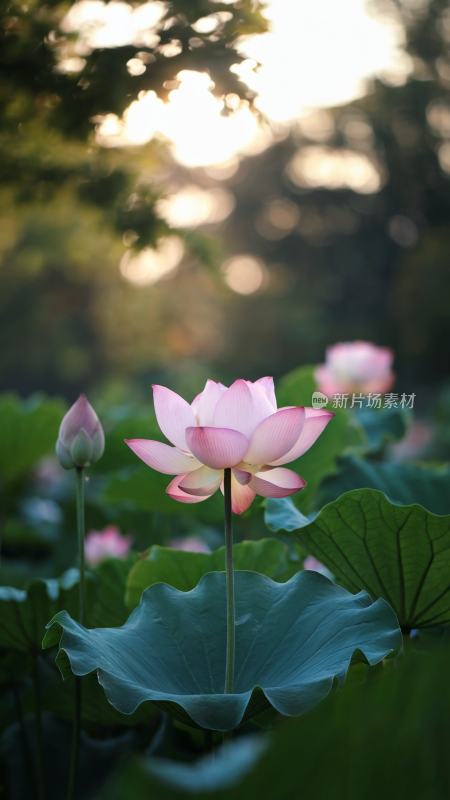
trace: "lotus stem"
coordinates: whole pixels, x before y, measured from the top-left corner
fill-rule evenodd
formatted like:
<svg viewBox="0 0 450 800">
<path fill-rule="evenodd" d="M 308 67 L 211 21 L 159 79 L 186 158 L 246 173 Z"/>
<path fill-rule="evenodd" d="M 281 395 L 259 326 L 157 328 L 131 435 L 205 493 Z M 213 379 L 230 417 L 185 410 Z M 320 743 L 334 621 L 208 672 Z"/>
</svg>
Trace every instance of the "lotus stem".
<svg viewBox="0 0 450 800">
<path fill-rule="evenodd" d="M 84 468 L 76 468 L 76 500 L 77 522 L 78 551 L 79 569 L 79 605 L 78 614 L 80 624 L 84 624 L 85 608 L 85 553 L 84 549 L 85 529 L 85 481 Z"/>
<path fill-rule="evenodd" d="M 19 726 L 24 756 L 24 762 L 29 772 L 29 774 L 34 776 L 35 790 L 36 798 L 38 795 L 36 771 L 34 765 L 29 740 L 27 728 L 25 722 L 22 703 L 21 699 L 20 690 L 17 684 L 13 683 L 11 687 L 13 697 L 17 720 Z"/>
<path fill-rule="evenodd" d="M 234 689 L 235 653 L 235 605 L 234 582 L 233 551 L 232 513 L 231 502 L 231 469 L 228 468 L 224 470 L 224 499 L 225 533 L 225 546 L 226 588 L 227 610 L 227 628 L 226 651 L 225 693 L 233 693 Z"/>
<path fill-rule="evenodd" d="M 84 550 L 85 528 L 85 479 L 84 468 L 76 467 L 76 505 L 79 575 L 79 600 L 78 617 L 80 624 L 84 624 L 85 612 L 85 555 Z M 82 692 L 81 678 L 75 675 L 74 720 L 69 770 L 69 775 L 67 795 L 67 800 L 72 800 L 75 796 L 76 779 L 78 771 L 80 747 Z"/>
<path fill-rule="evenodd" d="M 46 795 L 45 788 L 44 746 L 43 731 L 42 704 L 40 675 L 39 670 L 39 657 L 37 652 L 33 652 L 32 664 L 33 666 L 33 679 L 35 703 L 35 722 L 36 744 L 36 784 L 38 800 L 45 800 Z"/>
</svg>

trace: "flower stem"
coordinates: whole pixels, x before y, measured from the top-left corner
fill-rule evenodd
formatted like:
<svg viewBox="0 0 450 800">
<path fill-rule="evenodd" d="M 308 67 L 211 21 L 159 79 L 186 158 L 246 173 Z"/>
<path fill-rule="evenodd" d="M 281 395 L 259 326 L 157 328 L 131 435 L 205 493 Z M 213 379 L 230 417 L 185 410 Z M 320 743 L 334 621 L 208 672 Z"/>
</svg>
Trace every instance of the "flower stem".
<svg viewBox="0 0 450 800">
<path fill-rule="evenodd" d="M 33 670 L 33 679 L 35 703 L 35 722 L 36 744 L 36 772 L 37 794 L 38 800 L 45 800 L 46 793 L 45 788 L 44 744 L 43 729 L 42 704 L 40 675 L 39 668 L 39 655 L 34 651 L 32 660 Z"/>
<path fill-rule="evenodd" d="M 85 528 L 85 479 L 84 470 L 81 466 L 76 469 L 76 499 L 77 521 L 78 550 L 79 570 L 79 604 L 78 615 L 80 624 L 84 624 L 85 608 L 85 559 L 84 550 Z"/>
<path fill-rule="evenodd" d="M 13 695 L 17 721 L 19 726 L 24 756 L 24 764 L 30 776 L 34 775 L 35 791 L 36 798 L 38 794 L 37 786 L 37 782 L 31 751 L 27 728 L 25 721 L 19 686 L 15 683 L 12 683 L 11 687 Z"/>
<path fill-rule="evenodd" d="M 78 550 L 79 574 L 79 600 L 78 617 L 80 624 L 84 624 L 85 612 L 85 557 L 84 550 L 85 528 L 85 477 L 83 468 L 79 466 L 76 470 L 76 500 L 77 522 Z M 81 727 L 81 715 L 82 693 L 81 678 L 75 675 L 74 719 L 68 781 L 67 800 L 73 800 L 75 794 L 76 780 L 79 762 Z"/>
<path fill-rule="evenodd" d="M 232 693 L 234 689 L 235 649 L 235 607 L 234 584 L 233 551 L 232 514 L 231 501 L 231 469 L 228 468 L 224 470 L 224 499 L 225 533 L 225 544 L 226 556 L 225 560 L 226 572 L 227 621 L 226 661 L 225 684 L 224 693 Z"/>
</svg>

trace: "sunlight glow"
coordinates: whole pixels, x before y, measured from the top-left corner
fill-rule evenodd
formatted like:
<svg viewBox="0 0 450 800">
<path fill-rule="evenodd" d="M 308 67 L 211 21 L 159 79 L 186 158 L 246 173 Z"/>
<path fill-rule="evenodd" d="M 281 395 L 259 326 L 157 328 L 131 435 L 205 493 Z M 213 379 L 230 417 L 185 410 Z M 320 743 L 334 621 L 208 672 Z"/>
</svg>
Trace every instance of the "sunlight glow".
<svg viewBox="0 0 450 800">
<path fill-rule="evenodd" d="M 363 93 L 366 77 L 389 70 L 405 76 L 410 63 L 400 55 L 399 48 L 402 42 L 402 31 L 393 19 L 383 20 L 370 15 L 363 0 L 296 2 L 289 0 L 271 0 L 265 13 L 270 23 L 270 32 L 245 39 L 241 48 L 246 55 L 262 64 L 260 71 L 242 70 L 242 78 L 258 94 L 257 104 L 261 111 L 275 122 L 287 122 L 302 115 L 306 109 L 342 104 Z"/>
<path fill-rule="evenodd" d="M 182 70 L 177 77 L 180 82 L 179 87 L 171 92 L 160 122 L 160 132 L 172 142 L 172 147 L 175 157 L 184 164 L 191 167 L 212 164 L 229 159 L 237 151 L 243 151 L 258 137 L 259 129 L 257 119 L 246 104 L 228 116 L 222 116 L 224 102 L 215 98 L 211 91 L 213 83 L 207 74 L 193 71 Z"/>
<path fill-rule="evenodd" d="M 231 213 L 235 204 L 233 195 L 223 188 L 203 189 L 194 184 L 189 184 L 184 186 L 175 193 L 158 201 L 158 212 L 172 227 L 196 227 L 200 225 L 218 223 L 226 219 Z"/>
<path fill-rule="evenodd" d="M 68 33 L 79 32 L 80 36 L 77 42 L 77 48 L 79 53 L 83 54 L 95 48 L 102 48 L 119 47 L 130 43 L 141 44 L 148 47 L 153 47 L 157 45 L 160 37 L 155 36 L 155 27 L 163 16 L 166 8 L 166 4 L 157 0 L 148 2 L 134 8 L 127 3 L 116 0 L 107 3 L 100 0 L 80 0 L 71 6 L 63 21 L 62 29 Z"/>
<path fill-rule="evenodd" d="M 346 102 L 363 93 L 366 79 L 376 73 L 393 82 L 403 82 L 410 68 L 408 59 L 402 52 L 402 31 L 395 19 L 374 17 L 367 9 L 365 0 L 317 0 L 309 3 L 290 0 L 267 0 L 266 12 L 271 30 L 265 34 L 242 38 L 239 47 L 245 58 L 244 63 L 232 69 L 257 93 L 257 105 L 274 125 L 282 128 L 294 120 L 303 121 L 314 109 Z M 176 76 L 180 84 L 171 92 L 168 103 L 161 102 L 153 92 L 143 92 L 120 120 L 109 115 L 98 123 L 99 142 L 107 146 L 141 145 L 156 137 L 168 140 L 175 158 L 187 167 L 211 166 L 231 161 L 237 155 L 259 152 L 270 144 L 271 136 L 248 107 L 233 95 L 222 101 L 213 96 L 211 80 L 207 74 L 184 70 Z M 83 63 L 81 57 L 95 47 L 111 47 L 133 42 L 155 48 L 160 43 L 155 29 L 166 8 L 163 2 L 148 2 L 134 8 L 125 2 L 93 0 L 82 0 L 70 8 L 64 22 L 66 32 L 81 31 L 81 37 L 72 53 L 61 64 L 61 70 L 72 71 Z M 212 31 L 231 13 L 224 10 L 214 12 L 212 3 L 211 13 L 196 22 L 198 32 Z M 140 75 L 152 67 L 139 58 L 131 58 L 127 66 L 131 75 Z M 169 58 L 178 52 L 179 42 L 164 44 L 164 54 Z M 224 101 L 233 112 L 223 116 Z M 262 66 L 255 70 L 258 61 Z"/>
<path fill-rule="evenodd" d="M 345 103 L 363 94 L 367 81 L 375 74 L 394 84 L 404 82 L 411 67 L 408 58 L 402 51 L 403 33 L 396 19 L 375 17 L 369 12 L 367 0 L 315 0 L 309 3 L 298 0 L 267 0 L 265 13 L 271 29 L 266 34 L 241 38 L 238 46 L 244 60 L 231 68 L 256 94 L 256 105 L 270 123 L 265 123 L 234 93 L 219 99 L 213 95 L 214 85 L 208 74 L 186 69 L 174 76 L 173 87 L 165 103 L 154 91 L 142 91 L 121 117 L 109 113 L 95 120 L 98 143 L 106 147 L 140 146 L 155 139 L 167 142 L 176 161 L 190 168 L 202 167 L 208 176 L 218 181 L 234 174 L 243 155 L 256 154 L 287 133 L 293 122 L 310 143 L 293 156 L 286 170 L 288 179 L 297 187 L 346 188 L 364 194 L 378 192 L 386 179 L 383 168 L 370 153 L 373 133 L 367 121 L 355 112 L 345 123 L 341 131 L 348 146 L 337 149 L 327 145 L 334 132 L 334 117 L 326 108 Z M 61 51 L 60 70 L 70 72 L 81 70 L 91 49 L 122 46 L 131 42 L 156 50 L 169 59 L 179 54 L 181 45 L 176 39 L 161 45 L 157 28 L 168 6 L 159 0 L 134 7 L 120 0 L 82 0 L 73 4 L 64 19 L 64 29 L 69 33 L 78 31 L 81 35 Z M 234 208 L 234 196 L 221 188 L 205 189 L 188 182 L 158 202 L 158 211 L 172 227 L 193 227 L 224 221 Z M 127 249 L 119 268 L 124 279 L 138 286 L 150 285 L 174 272 L 184 256 L 184 246 L 179 236 L 165 238 L 157 249 L 147 248 L 138 253 Z M 269 197 L 256 222 L 257 231 L 268 240 L 280 240 L 296 228 L 304 235 L 315 236 L 325 223 L 301 216 L 298 207 L 284 198 Z M 250 295 L 264 287 L 268 274 L 264 263 L 249 254 L 238 254 L 223 264 L 223 275 L 228 287 L 239 294 Z M 194 23 L 197 34 L 212 32 L 232 15 L 222 7 L 235 0 L 223 0 L 218 11 L 211 0 L 211 13 Z M 153 54 L 143 51 L 128 60 L 126 67 L 131 76 L 140 76 L 152 68 Z M 437 104 L 428 109 L 428 121 L 433 131 L 448 129 L 448 112 Z M 412 234 L 400 218 L 393 221 L 391 235 L 409 242 Z M 450 172 L 449 144 L 445 142 L 437 149 L 442 169 Z"/>
<path fill-rule="evenodd" d="M 158 248 L 145 248 L 137 253 L 129 249 L 124 255 L 120 263 L 120 272 L 127 281 L 138 286 L 144 286 L 153 284 L 174 271 L 183 258 L 184 252 L 184 244 L 178 236 L 165 237 Z"/>
<path fill-rule="evenodd" d="M 291 181 L 298 186 L 305 187 L 318 187 L 322 186 L 333 189 L 346 188 L 364 194 L 370 194 L 379 191 L 383 184 L 382 174 L 376 164 L 365 155 L 354 151 L 320 146 L 310 146 L 301 149 L 290 162 L 287 168 L 287 174 Z"/>
</svg>

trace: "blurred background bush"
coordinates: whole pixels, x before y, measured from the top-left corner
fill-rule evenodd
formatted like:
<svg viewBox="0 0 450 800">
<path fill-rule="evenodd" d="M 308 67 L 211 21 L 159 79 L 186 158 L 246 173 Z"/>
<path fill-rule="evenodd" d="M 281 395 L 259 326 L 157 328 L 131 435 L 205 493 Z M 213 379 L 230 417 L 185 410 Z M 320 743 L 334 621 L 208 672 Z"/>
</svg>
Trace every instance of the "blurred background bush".
<svg viewBox="0 0 450 800">
<path fill-rule="evenodd" d="M 237 375 L 282 374 L 301 363 L 319 362 L 328 343 L 363 338 L 395 348 L 399 390 L 416 393 L 419 406 L 431 403 L 446 374 L 445 344 L 448 339 L 450 168 L 450 15 L 446 0 L 349 0 L 344 5 L 325 0 L 312 3 L 194 0 L 140 3 L 19 0 L 2 4 L 0 171 L 0 312 L 3 345 L 0 352 L 0 388 L 26 395 L 38 389 L 72 398 L 82 389 L 112 400 L 146 396 L 152 380 L 164 381 L 193 394 L 207 375 L 227 380 Z"/>
</svg>

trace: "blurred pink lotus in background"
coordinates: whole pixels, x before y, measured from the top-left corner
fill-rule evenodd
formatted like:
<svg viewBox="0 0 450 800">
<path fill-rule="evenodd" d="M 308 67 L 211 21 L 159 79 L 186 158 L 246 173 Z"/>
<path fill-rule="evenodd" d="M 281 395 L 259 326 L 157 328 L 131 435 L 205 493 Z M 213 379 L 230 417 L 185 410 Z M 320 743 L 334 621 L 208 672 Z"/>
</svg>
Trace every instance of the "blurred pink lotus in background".
<svg viewBox="0 0 450 800">
<path fill-rule="evenodd" d="M 34 478 L 39 489 L 43 491 L 51 490 L 54 486 L 61 482 L 62 476 L 60 465 L 56 457 L 52 456 L 48 456 L 41 459 L 37 464 L 34 470 Z"/>
<path fill-rule="evenodd" d="M 203 553 L 207 553 L 211 552 L 210 549 L 204 541 L 200 537 L 193 536 L 174 538 L 169 541 L 169 547 L 179 550 L 190 552 Z"/>
<path fill-rule="evenodd" d="M 116 526 L 111 525 L 100 531 L 93 530 L 87 534 L 85 541 L 85 555 L 87 563 L 93 567 L 108 558 L 125 558 L 129 553 L 132 543 L 131 537 L 122 535 Z"/>
<path fill-rule="evenodd" d="M 277 408 L 273 379 L 266 376 L 254 382 L 238 379 L 228 388 L 209 379 L 203 390 L 190 404 L 170 389 L 157 385 L 153 387 L 155 412 L 160 429 L 173 446 L 157 441 L 142 439 L 125 440 L 127 444 L 144 463 L 161 473 L 176 475 L 165 491 L 175 500 L 185 503 L 196 503 L 204 501 L 219 489 L 223 490 L 224 469 L 232 468 L 232 508 L 235 513 L 243 513 L 251 504 L 256 495 L 267 497 L 285 497 L 303 488 L 307 483 L 294 472 L 282 466 L 300 457 L 311 447 L 333 416 L 329 411 L 300 407 Z"/>
<path fill-rule="evenodd" d="M 396 379 L 392 369 L 393 353 L 389 348 L 380 347 L 365 341 L 353 341 L 355 342 L 339 343 L 326 349 L 326 362 L 315 369 L 315 377 L 319 390 L 329 396 L 333 394 L 355 392 L 364 394 L 388 392 Z"/>
<path fill-rule="evenodd" d="M 303 565 L 303 569 L 307 571 L 314 571 L 319 573 L 327 577 L 331 578 L 332 576 L 329 570 L 325 566 L 324 564 L 312 556 L 307 556 L 304 561 Z"/>
<path fill-rule="evenodd" d="M 426 457 L 428 448 L 432 445 L 433 439 L 433 428 L 431 424 L 422 420 L 414 420 L 410 425 L 403 439 L 390 445 L 389 450 L 389 456 L 395 461 L 408 461 L 420 459 Z"/>
</svg>

